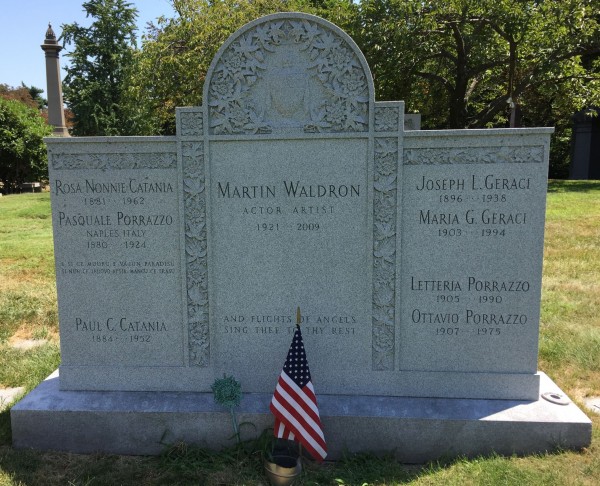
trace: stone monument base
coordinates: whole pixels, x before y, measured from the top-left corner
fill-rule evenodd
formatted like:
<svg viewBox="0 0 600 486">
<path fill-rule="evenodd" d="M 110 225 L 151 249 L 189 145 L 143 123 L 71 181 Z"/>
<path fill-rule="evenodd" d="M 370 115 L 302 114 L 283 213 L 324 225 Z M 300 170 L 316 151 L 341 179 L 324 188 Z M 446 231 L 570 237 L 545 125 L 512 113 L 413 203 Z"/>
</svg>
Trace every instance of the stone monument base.
<svg viewBox="0 0 600 486">
<path fill-rule="evenodd" d="M 581 449 L 591 444 L 592 422 L 545 374 L 540 373 L 541 381 L 540 393 L 551 400 L 540 397 L 537 401 L 423 398 L 368 396 L 362 397 L 319 395 L 318 401 L 329 450 L 328 459 L 336 460 L 347 452 L 391 453 L 402 463 L 420 463 L 440 458 L 484 455 L 494 452 L 505 455 L 522 455 L 562 449 Z M 214 403 L 212 393 L 177 392 L 61 391 L 58 385 L 59 378 L 57 370 L 11 410 L 13 447 L 86 453 L 98 452 L 137 455 L 152 455 L 161 453 L 168 445 L 181 441 L 213 449 L 219 449 L 233 444 L 230 413 Z M 246 439 L 273 425 L 273 418 L 268 409 L 270 394 L 244 394 L 238 413 L 239 422 L 251 422 L 256 429 L 249 426 L 242 430 Z"/>
</svg>

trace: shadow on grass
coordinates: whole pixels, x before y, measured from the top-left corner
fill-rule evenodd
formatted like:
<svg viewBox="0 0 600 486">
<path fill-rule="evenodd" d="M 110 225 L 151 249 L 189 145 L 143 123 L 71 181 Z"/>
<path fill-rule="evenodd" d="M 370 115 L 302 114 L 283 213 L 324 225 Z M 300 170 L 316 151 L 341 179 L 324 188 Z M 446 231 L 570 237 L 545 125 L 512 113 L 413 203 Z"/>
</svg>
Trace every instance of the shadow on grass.
<svg viewBox="0 0 600 486">
<path fill-rule="evenodd" d="M 294 482 L 294 486 L 322 485 L 347 486 L 407 484 L 420 479 L 436 484 L 446 484 L 446 470 L 474 461 L 480 462 L 493 461 L 505 463 L 509 460 L 494 453 L 488 456 L 471 459 L 463 457 L 441 459 L 424 464 L 402 464 L 395 459 L 392 454 L 380 456 L 368 453 L 347 454 L 342 460 L 317 463 L 309 459 L 303 458 L 303 470 L 301 476 Z M 264 469 L 264 445 L 258 446 L 254 440 L 219 452 L 214 452 L 183 444 L 172 445 L 160 458 L 160 467 L 164 479 L 178 478 L 181 484 L 187 484 L 191 480 L 208 486 L 233 485 L 263 486 L 267 484 Z"/>
<path fill-rule="evenodd" d="M 0 446 L 0 484 L 13 486 L 59 486 L 68 485 L 72 486 L 93 485 L 130 485 L 179 484 L 175 481 L 171 482 L 157 481 L 158 477 L 153 462 L 153 458 L 94 454 L 90 455 L 83 455 L 53 452 L 41 452 L 25 449 L 16 450 L 6 446 Z"/>
<path fill-rule="evenodd" d="M 574 192 L 578 193 L 594 191 L 600 191 L 600 181 L 578 180 L 548 180 L 548 193 L 567 193 Z"/>
<path fill-rule="evenodd" d="M 27 450 L 16 450 L 4 445 L 0 446 L 0 484 L 31 486 L 42 484 L 49 486 L 66 484 L 73 485 L 189 485 L 220 486 L 228 485 L 265 486 L 267 482 L 263 462 L 263 445 L 256 441 L 251 441 L 217 452 L 180 443 L 169 446 L 159 457 L 143 457 L 108 455 L 83 455 L 50 452 L 44 453 Z M 445 484 L 449 480 L 459 481 L 470 478 L 480 477 L 492 481 L 485 484 L 498 484 L 507 472 L 516 480 L 505 484 L 531 484 L 535 477 L 529 477 L 532 472 L 520 471 L 521 467 L 510 458 L 492 454 L 488 456 L 469 459 L 463 457 L 441 460 L 421 465 L 408 465 L 397 462 L 392 456 L 377 456 L 370 454 L 352 454 L 339 461 L 320 464 L 307 460 L 303 461 L 303 472 L 293 486 L 323 485 L 346 486 L 406 484 L 419 480 L 429 484 Z M 520 477 L 524 482 L 516 481 Z M 456 472 L 448 471 L 455 468 Z"/>
</svg>

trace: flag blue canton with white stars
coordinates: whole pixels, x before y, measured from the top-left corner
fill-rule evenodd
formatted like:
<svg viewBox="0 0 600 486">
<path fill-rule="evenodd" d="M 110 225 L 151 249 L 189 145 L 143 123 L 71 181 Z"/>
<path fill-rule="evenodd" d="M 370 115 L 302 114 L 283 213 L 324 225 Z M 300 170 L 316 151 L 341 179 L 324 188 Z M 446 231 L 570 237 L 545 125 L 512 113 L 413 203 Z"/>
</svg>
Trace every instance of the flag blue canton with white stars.
<svg viewBox="0 0 600 486">
<path fill-rule="evenodd" d="M 284 365 L 283 369 L 294 382 L 302 389 L 311 379 L 311 378 L 302 338 L 299 329 L 297 328 Z"/>
</svg>

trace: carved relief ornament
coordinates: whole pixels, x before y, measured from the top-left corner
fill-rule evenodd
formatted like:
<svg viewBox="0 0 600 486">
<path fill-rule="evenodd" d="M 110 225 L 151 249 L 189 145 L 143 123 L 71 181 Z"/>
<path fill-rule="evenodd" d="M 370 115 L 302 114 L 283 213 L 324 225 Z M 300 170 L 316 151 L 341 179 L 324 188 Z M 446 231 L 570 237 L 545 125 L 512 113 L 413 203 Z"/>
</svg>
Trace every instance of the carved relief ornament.
<svg viewBox="0 0 600 486">
<path fill-rule="evenodd" d="M 369 101 L 373 92 L 371 75 L 360 52 L 353 42 L 338 28 L 319 18 L 304 14 L 275 14 L 251 23 L 225 45 L 215 58 L 209 74 L 204 99 L 208 101 L 209 133 L 219 135 L 274 133 L 315 133 L 334 132 L 347 133 L 368 131 Z"/>
</svg>

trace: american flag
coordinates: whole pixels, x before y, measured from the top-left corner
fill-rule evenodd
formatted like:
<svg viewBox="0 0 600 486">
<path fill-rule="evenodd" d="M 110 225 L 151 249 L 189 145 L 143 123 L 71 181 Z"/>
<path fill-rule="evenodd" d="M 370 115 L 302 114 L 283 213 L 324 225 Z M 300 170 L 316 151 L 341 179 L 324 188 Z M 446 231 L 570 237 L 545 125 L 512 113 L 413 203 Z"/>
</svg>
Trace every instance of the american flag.
<svg viewBox="0 0 600 486">
<path fill-rule="evenodd" d="M 311 455 L 318 461 L 322 461 L 327 455 L 327 450 L 321 423 L 315 395 L 299 325 L 297 325 L 293 339 L 270 405 L 270 409 L 275 418 L 274 433 L 276 437 L 300 442 Z"/>
</svg>

